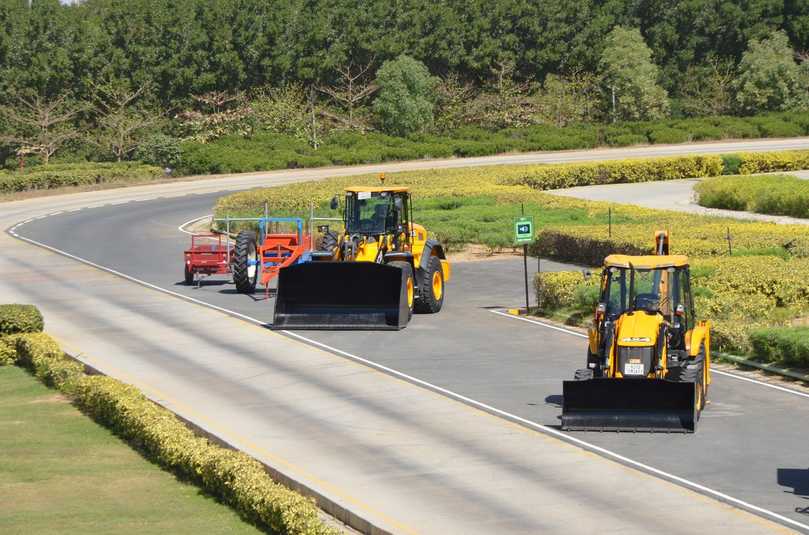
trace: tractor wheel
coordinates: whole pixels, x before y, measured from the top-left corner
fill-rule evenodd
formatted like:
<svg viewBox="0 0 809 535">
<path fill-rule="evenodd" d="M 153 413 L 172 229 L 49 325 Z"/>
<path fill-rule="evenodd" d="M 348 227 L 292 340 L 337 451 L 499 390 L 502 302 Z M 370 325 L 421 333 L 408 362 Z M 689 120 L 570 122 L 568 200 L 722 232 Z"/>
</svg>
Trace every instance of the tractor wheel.
<svg viewBox="0 0 809 535">
<path fill-rule="evenodd" d="M 443 305 L 444 293 L 444 279 L 440 259 L 435 256 L 431 256 L 426 269 L 419 269 L 418 272 L 419 279 L 418 284 L 418 298 L 415 303 L 415 311 L 418 313 L 436 313 L 440 311 Z"/>
<path fill-rule="evenodd" d="M 237 236 L 234 249 L 232 270 L 233 274 L 233 279 L 237 290 L 241 293 L 250 294 L 254 292 L 256 287 L 260 269 L 258 255 L 255 232 L 251 231 L 241 231 Z"/>
<path fill-rule="evenodd" d="M 705 406 L 706 387 L 705 382 L 705 348 L 701 345 L 699 353 L 684 366 L 677 368 L 673 368 L 670 374 L 671 379 L 682 382 L 695 382 L 697 418 Z"/>
<path fill-rule="evenodd" d="M 402 281 L 405 286 L 405 292 L 408 303 L 408 322 L 412 316 L 415 298 L 415 281 L 414 281 L 412 265 L 408 262 L 394 261 L 387 264 L 393 267 L 397 267 L 401 269 L 403 273 Z"/>
<path fill-rule="evenodd" d="M 326 252 L 334 254 L 339 244 L 339 235 L 336 231 L 330 230 L 322 235 L 319 240 L 317 246 L 318 251 Z"/>
<path fill-rule="evenodd" d="M 577 381 L 589 380 L 594 378 L 594 371 L 591 369 L 577 369 L 574 374 L 574 380 Z"/>
<path fill-rule="evenodd" d="M 186 285 L 193 285 L 194 281 L 194 273 L 190 270 L 188 265 L 186 265 L 184 271 L 184 281 Z"/>
</svg>

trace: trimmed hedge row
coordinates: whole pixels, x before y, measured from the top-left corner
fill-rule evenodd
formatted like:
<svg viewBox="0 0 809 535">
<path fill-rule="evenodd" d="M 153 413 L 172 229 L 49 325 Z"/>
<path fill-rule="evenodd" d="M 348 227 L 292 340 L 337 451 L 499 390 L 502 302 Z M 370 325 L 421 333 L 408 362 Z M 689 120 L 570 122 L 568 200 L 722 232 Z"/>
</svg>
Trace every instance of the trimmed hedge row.
<svg viewBox="0 0 809 535">
<path fill-rule="evenodd" d="M 5 335 L 21 333 L 41 332 L 44 327 L 44 321 L 42 316 L 38 309 L 32 305 L 16 304 L 2 304 L 0 307 L 0 336 Z"/>
<path fill-rule="evenodd" d="M 800 218 L 809 218 L 809 181 L 786 175 L 765 175 L 763 176 L 737 176 L 719 177 L 703 181 L 696 185 L 695 190 L 698 195 L 698 203 L 702 206 L 724 209 L 745 211 L 765 214 L 782 215 Z"/>
<path fill-rule="evenodd" d="M 610 254 L 620 254 L 637 255 L 648 254 L 652 247 L 651 243 L 645 248 L 632 243 L 624 242 L 619 239 L 602 238 L 587 236 L 574 236 L 562 231 L 554 230 L 547 230 L 539 233 L 535 241 L 529 248 L 532 255 L 562 260 L 568 262 L 590 266 L 598 266 L 602 264 L 605 257 Z"/>
<path fill-rule="evenodd" d="M 721 156 L 685 156 L 679 157 L 607 161 L 545 166 L 535 169 L 532 173 L 507 179 L 502 183 L 525 185 L 538 190 L 545 190 L 590 185 L 671 180 L 721 175 L 723 170 L 723 161 Z"/>
<path fill-rule="evenodd" d="M 82 410 L 126 440 L 152 460 L 175 473 L 193 481 L 206 491 L 233 507 L 250 520 L 277 533 L 292 534 L 336 535 L 339 531 L 321 522 L 314 500 L 305 497 L 273 481 L 260 463 L 241 452 L 220 447 L 196 435 L 172 413 L 149 400 L 135 388 L 110 377 L 85 374 L 83 365 L 67 357 L 52 338 L 43 333 L 19 333 L 0 337 L 0 364 L 13 362 L 30 369 L 40 380 L 64 393 Z"/>
<path fill-rule="evenodd" d="M 163 171 L 158 167 L 145 165 L 138 163 L 126 162 L 124 163 L 103 163 L 68 165 L 54 165 L 35 167 L 22 172 L 0 171 L 0 193 L 10 193 L 37 190 L 44 190 L 70 186 L 77 186 L 154 180 L 163 177 Z"/>
<path fill-rule="evenodd" d="M 758 329 L 750 333 L 750 340 L 757 357 L 763 358 L 769 361 L 800 367 L 809 367 L 809 327 L 777 327 L 771 328 Z"/>
</svg>

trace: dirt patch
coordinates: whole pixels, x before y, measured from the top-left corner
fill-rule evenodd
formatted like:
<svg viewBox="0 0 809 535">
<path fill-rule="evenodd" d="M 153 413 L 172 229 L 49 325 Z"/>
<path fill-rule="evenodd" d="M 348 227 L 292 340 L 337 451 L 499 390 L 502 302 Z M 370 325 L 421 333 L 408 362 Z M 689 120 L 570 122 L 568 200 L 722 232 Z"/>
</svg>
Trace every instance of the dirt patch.
<svg viewBox="0 0 809 535">
<path fill-rule="evenodd" d="M 52 403 L 63 404 L 69 404 L 70 400 L 61 394 L 57 394 L 50 395 L 37 398 L 28 402 L 30 404 Z"/>
<path fill-rule="evenodd" d="M 476 244 L 468 244 L 463 250 L 449 253 L 447 257 L 450 262 L 467 262 L 486 261 L 507 259 L 522 256 L 522 252 L 515 249 L 511 249 L 503 251 L 492 252 L 488 247 Z"/>
</svg>

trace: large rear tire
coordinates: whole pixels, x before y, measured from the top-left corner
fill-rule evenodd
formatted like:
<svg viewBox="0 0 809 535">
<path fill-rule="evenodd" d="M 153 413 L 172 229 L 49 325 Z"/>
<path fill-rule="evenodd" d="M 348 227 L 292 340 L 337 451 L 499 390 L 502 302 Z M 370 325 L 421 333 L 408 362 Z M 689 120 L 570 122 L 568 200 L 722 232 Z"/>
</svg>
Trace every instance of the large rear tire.
<svg viewBox="0 0 809 535">
<path fill-rule="evenodd" d="M 255 292 L 260 270 L 257 245 L 255 231 L 240 231 L 236 238 L 233 259 L 233 278 L 237 291 L 246 294 L 251 294 Z"/>
<path fill-rule="evenodd" d="M 436 313 L 440 311 L 442 307 L 445 293 L 443 272 L 440 260 L 437 256 L 431 256 L 428 262 L 426 269 L 419 269 L 418 292 L 418 298 L 415 303 L 415 311 L 418 313 Z"/>
<path fill-rule="evenodd" d="M 393 261 L 387 265 L 400 268 L 403 271 L 402 282 L 405 288 L 405 295 L 408 302 L 408 322 L 411 318 L 413 313 L 415 298 L 415 282 L 411 263 L 399 261 Z"/>
<path fill-rule="evenodd" d="M 706 401 L 705 366 L 705 349 L 702 344 L 698 354 L 678 368 L 673 368 L 669 374 L 669 379 L 684 382 L 690 382 L 695 383 L 696 398 L 695 403 L 695 407 L 697 411 L 697 419 L 699 419 L 700 413 L 704 409 Z"/>
<path fill-rule="evenodd" d="M 339 245 L 339 235 L 336 231 L 330 230 L 321 236 L 318 242 L 317 246 L 317 250 L 321 252 L 326 252 L 334 254 L 337 249 Z"/>
<path fill-rule="evenodd" d="M 590 380 L 594 378 L 594 371 L 591 369 L 577 369 L 574 374 L 574 380 L 579 381 Z"/>
</svg>

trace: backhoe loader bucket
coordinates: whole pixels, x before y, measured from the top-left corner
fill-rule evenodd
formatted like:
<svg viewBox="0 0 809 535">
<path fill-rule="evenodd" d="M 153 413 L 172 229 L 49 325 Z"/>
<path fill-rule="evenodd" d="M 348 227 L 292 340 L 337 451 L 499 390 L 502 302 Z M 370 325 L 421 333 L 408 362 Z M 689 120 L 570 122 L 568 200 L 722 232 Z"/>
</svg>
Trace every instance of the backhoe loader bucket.
<svg viewBox="0 0 809 535">
<path fill-rule="evenodd" d="M 683 432 L 690 433 L 696 430 L 697 414 L 695 406 L 695 384 L 690 382 L 677 382 L 660 379 L 596 379 L 563 382 L 562 430 L 605 431 Z"/>
<path fill-rule="evenodd" d="M 272 329 L 349 330 L 398 330 L 405 327 L 409 319 L 406 288 L 402 270 L 398 267 L 368 262 L 327 262 L 314 261 L 280 269 Z"/>
</svg>

